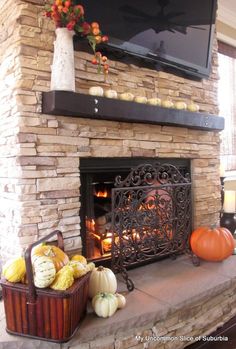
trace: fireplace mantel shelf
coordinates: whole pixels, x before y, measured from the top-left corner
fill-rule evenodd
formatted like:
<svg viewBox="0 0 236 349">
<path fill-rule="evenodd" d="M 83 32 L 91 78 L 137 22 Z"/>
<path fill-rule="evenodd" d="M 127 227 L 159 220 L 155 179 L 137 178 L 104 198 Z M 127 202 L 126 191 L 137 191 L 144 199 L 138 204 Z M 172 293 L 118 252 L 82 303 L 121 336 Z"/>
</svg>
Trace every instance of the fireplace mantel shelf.
<svg viewBox="0 0 236 349">
<path fill-rule="evenodd" d="M 224 117 L 197 112 L 192 112 L 155 106 L 133 102 L 94 96 L 65 91 L 50 91 L 48 92 L 43 92 L 42 108 L 42 112 L 46 114 L 89 118 L 123 122 L 152 124 L 181 127 L 209 131 L 220 131 L 224 129 Z"/>
</svg>

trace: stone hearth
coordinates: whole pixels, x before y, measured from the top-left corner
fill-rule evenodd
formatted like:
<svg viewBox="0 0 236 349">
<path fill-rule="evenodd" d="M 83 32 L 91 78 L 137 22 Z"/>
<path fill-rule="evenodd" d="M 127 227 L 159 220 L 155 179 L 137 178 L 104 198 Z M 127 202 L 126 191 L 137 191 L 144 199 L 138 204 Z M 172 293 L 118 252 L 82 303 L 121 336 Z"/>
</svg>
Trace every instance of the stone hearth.
<svg viewBox="0 0 236 349">
<path fill-rule="evenodd" d="M 146 348 L 151 349 L 155 348 L 162 349 L 182 349 L 189 345 L 200 336 L 207 336 L 226 322 L 236 314 L 235 304 L 236 300 L 236 286 L 235 255 L 222 262 L 218 263 L 201 262 L 200 267 L 194 267 L 189 257 L 183 256 L 174 261 L 168 259 L 129 271 L 135 285 L 135 290 L 128 294 L 126 288 L 121 278 L 117 289 L 127 297 L 127 305 L 124 309 L 117 311 L 111 318 L 105 319 L 99 318 L 91 312 L 90 304 L 88 307 L 88 313 L 75 336 L 68 342 L 61 345 L 17 336 L 9 335 L 5 332 L 5 320 L 3 310 L 3 302 L 0 303 L 1 310 L 0 315 L 0 349 L 24 348 L 33 347 L 43 349 L 73 349 L 77 348 L 84 349 L 126 349 L 130 348 L 137 349 Z M 220 339 L 216 343 L 220 344 Z"/>
</svg>

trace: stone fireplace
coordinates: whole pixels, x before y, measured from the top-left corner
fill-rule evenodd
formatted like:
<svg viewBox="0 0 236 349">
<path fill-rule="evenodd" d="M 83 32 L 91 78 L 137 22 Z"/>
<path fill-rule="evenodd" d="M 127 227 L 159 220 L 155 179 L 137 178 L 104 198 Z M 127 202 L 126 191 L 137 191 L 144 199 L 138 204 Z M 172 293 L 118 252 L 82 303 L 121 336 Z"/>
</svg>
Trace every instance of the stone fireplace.
<svg viewBox="0 0 236 349">
<path fill-rule="evenodd" d="M 2 16 L 12 4 L 16 10 L 8 17 L 0 18 L 2 24 L 1 53 L 3 63 L 0 69 L 1 81 L 1 138 L 0 219 L 1 231 L 0 235 L 1 259 L 5 259 L 20 252 L 33 242 L 57 228 L 63 232 L 67 251 L 82 251 L 81 226 L 81 198 L 84 177 L 83 162 L 93 157 L 97 161 L 111 158 L 119 160 L 123 158 L 132 160 L 138 158 L 164 160 L 175 159 L 189 162 L 192 182 L 192 227 L 218 222 L 220 206 L 219 153 L 219 130 L 212 127 L 193 127 L 189 124 L 182 123 L 158 122 L 154 120 L 154 111 L 137 105 L 138 113 L 144 113 L 141 120 L 112 119 L 85 115 L 83 111 L 76 111 L 42 112 L 42 92 L 49 92 L 54 33 L 54 26 L 42 16 L 44 0 L 21 0 L 17 1 L 9 0 L 3 7 Z M 151 69 L 110 59 L 110 72 L 107 77 L 97 74 L 96 70 L 90 63 L 91 53 L 75 51 L 76 73 L 76 93 L 88 95 L 89 86 L 100 85 L 105 89 L 114 88 L 118 93 L 129 91 L 140 96 L 170 98 L 174 101 L 183 100 L 187 102 L 191 100 L 200 105 L 200 111 L 205 113 L 206 121 L 218 112 L 217 97 L 217 58 L 215 45 L 212 64 L 212 74 L 208 80 L 196 81 L 172 74 Z M 124 101 L 117 101 L 121 115 Z M 179 111 L 179 119 L 184 120 Z M 203 117 L 199 112 L 199 120 Z"/>
</svg>

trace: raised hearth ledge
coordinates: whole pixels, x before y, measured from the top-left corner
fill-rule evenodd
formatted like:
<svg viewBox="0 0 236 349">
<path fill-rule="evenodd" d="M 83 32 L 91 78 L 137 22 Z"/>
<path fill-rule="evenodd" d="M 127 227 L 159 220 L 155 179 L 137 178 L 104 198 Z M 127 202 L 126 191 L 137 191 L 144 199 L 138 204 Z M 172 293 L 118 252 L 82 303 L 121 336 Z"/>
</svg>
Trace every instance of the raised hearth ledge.
<svg viewBox="0 0 236 349">
<path fill-rule="evenodd" d="M 48 92 L 43 92 L 42 99 L 42 112 L 46 114 L 70 116 L 125 122 L 132 122 L 183 127 L 194 129 L 210 131 L 220 131 L 224 129 L 224 117 L 197 112 L 192 112 L 149 105 L 139 103 L 93 96 L 71 92 L 63 91 L 50 91 Z"/>
<path fill-rule="evenodd" d="M 113 348 L 119 349 L 126 348 L 141 348 L 141 342 L 137 340 L 136 335 L 146 336 L 173 337 L 178 336 L 195 337 L 203 335 L 208 335 L 221 326 L 236 314 L 236 270 L 235 266 L 236 256 L 232 256 L 225 261 L 217 263 L 201 262 L 199 267 L 194 267 L 189 257 L 181 256 L 175 261 L 168 259 L 128 271 L 135 285 L 135 291 L 128 293 L 123 281 L 119 282 L 118 291 L 126 294 L 127 306 L 123 309 L 117 311 L 112 317 L 105 319 L 99 318 L 90 311 L 76 334 L 69 342 L 62 344 L 40 341 L 9 335 L 5 331 L 5 320 L 3 316 L 3 302 L 1 302 L 0 331 L 0 344 L 7 341 L 7 349 L 11 349 L 11 343 L 14 342 L 14 348 L 33 347 L 43 349 L 75 349 L 79 348 L 84 349 L 94 348 L 98 349 Z M 190 340 L 170 340 L 166 342 L 168 349 L 181 349 L 192 343 Z M 148 344 L 147 348 L 153 348 L 164 349 L 164 345 L 160 342 L 153 342 L 144 339 Z"/>
</svg>

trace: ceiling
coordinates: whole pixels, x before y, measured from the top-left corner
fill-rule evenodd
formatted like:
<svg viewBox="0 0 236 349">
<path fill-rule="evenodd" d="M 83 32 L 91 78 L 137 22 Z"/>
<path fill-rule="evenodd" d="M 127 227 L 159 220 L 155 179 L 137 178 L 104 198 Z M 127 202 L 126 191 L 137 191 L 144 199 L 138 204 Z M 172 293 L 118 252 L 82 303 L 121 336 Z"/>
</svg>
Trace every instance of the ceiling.
<svg viewBox="0 0 236 349">
<path fill-rule="evenodd" d="M 218 19 L 223 22 L 234 28 L 236 28 L 236 1 L 234 0 L 218 0 Z"/>
</svg>

